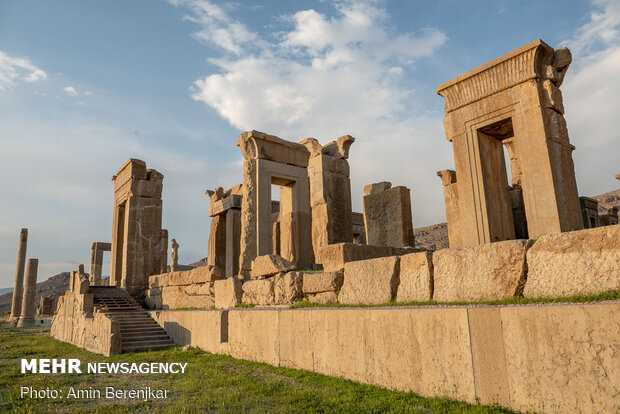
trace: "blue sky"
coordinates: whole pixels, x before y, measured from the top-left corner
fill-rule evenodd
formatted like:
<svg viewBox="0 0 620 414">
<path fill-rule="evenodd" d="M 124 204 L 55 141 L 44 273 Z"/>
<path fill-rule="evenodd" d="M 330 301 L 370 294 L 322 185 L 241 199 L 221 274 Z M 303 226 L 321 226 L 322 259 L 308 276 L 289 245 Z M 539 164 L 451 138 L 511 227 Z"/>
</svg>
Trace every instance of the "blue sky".
<svg viewBox="0 0 620 414">
<path fill-rule="evenodd" d="M 203 0 L 63 1 L 0 0 L 0 170 L 2 201 L 0 205 L 0 287 L 12 286 L 19 228 L 30 228 L 28 256 L 40 258 L 39 280 L 88 262 L 90 242 L 110 240 L 113 188 L 110 178 L 128 157 L 141 158 L 164 175 L 164 226 L 180 244 L 180 262 L 189 263 L 205 256 L 209 229 L 207 189 L 241 183 L 241 156 L 235 142 L 241 130 L 257 129 L 292 140 L 314 137 L 325 143 L 347 133 L 357 137 L 350 153 L 354 210 L 360 211 L 363 185 L 385 180 L 412 188 L 414 227 L 445 221 L 442 188 L 435 171 L 453 167 L 451 147 L 443 133 L 443 99 L 435 94 L 436 86 L 539 37 L 554 47 L 569 46 L 574 60 L 562 87 L 571 142 L 577 147 L 574 156 L 580 194 L 593 195 L 618 188 L 619 130 L 612 122 L 620 112 L 620 1 L 464 1 L 307 1 L 219 2 Z"/>
</svg>

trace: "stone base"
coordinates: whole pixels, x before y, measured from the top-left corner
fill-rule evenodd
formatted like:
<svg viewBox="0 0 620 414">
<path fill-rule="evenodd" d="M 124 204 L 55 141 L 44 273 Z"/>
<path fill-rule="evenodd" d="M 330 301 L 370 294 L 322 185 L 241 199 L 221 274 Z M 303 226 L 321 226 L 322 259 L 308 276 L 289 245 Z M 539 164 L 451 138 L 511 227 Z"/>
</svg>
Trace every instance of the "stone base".
<svg viewBox="0 0 620 414">
<path fill-rule="evenodd" d="M 35 325 L 35 322 L 34 317 L 20 317 L 16 325 L 19 328 L 26 328 L 31 327 Z"/>
</svg>

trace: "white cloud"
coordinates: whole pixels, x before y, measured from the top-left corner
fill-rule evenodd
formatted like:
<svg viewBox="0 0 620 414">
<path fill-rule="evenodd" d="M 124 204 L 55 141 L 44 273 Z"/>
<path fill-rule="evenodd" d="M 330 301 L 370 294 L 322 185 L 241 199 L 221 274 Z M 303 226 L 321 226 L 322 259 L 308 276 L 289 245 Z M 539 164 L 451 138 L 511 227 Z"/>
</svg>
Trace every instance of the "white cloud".
<svg viewBox="0 0 620 414">
<path fill-rule="evenodd" d="M 575 37 L 565 42 L 573 52 L 574 62 L 567 74 L 566 79 L 562 87 L 566 111 L 566 117 L 572 142 L 577 148 L 574 155 L 579 187 L 582 193 L 592 195 L 617 188 L 617 182 L 613 176 L 619 172 L 617 168 L 618 144 L 620 140 L 620 131 L 614 122 L 620 112 L 620 54 L 620 3 L 616 0 L 595 0 L 593 4 L 595 9 L 590 15 L 590 20 L 577 31 Z"/>
<path fill-rule="evenodd" d="M 11 89 L 17 85 L 19 81 L 32 82 L 38 82 L 47 78 L 47 74 L 35 65 L 28 59 L 20 57 L 12 57 L 1 51 L 0 52 L 0 93 Z"/>
<path fill-rule="evenodd" d="M 85 94 L 87 96 L 93 95 L 93 92 L 91 91 L 86 91 Z"/>
<path fill-rule="evenodd" d="M 248 30 L 246 26 L 231 18 L 223 8 L 208 0 L 169 0 L 172 5 L 185 7 L 190 10 L 191 14 L 185 15 L 184 18 L 200 25 L 201 29 L 193 34 L 196 39 L 213 44 L 223 49 L 227 52 L 239 55 L 244 52 L 244 46 L 252 44 L 258 40 L 258 36 L 254 33 Z"/>
<path fill-rule="evenodd" d="M 394 34 L 388 13 L 377 2 L 367 1 L 335 2 L 333 16 L 327 16 L 314 10 L 303 10 L 284 18 L 290 25 L 290 30 L 271 34 L 279 41 L 270 43 L 266 38 L 249 37 L 253 47 L 240 55 L 244 42 L 237 42 L 238 48 L 224 48 L 227 53 L 222 58 L 209 60 L 221 70 L 196 81 L 192 89 L 192 98 L 205 102 L 233 125 L 241 130 L 257 129 L 297 141 L 310 135 L 326 142 L 348 133 L 358 138 L 351 151 L 351 160 L 354 209 L 360 210 L 363 185 L 389 179 L 396 185 L 405 185 L 413 189 L 414 201 L 420 196 L 420 204 L 414 206 L 414 213 L 418 212 L 416 224 L 442 221 L 444 216 L 442 187 L 434 172 L 451 165 L 451 151 L 443 136 L 441 114 L 413 114 L 409 112 L 413 102 L 421 102 L 422 98 L 415 96 L 411 85 L 404 82 L 404 72 L 411 69 L 416 60 L 430 55 L 446 41 L 446 35 L 435 28 L 423 28 L 417 33 Z M 233 20 L 220 8 L 218 21 L 224 22 Z M 205 36 L 205 40 L 221 46 L 218 39 Z M 210 21 L 202 26 L 207 33 L 212 29 Z M 200 18 L 193 16 L 191 21 L 202 22 Z M 444 152 L 432 150 L 442 146 Z M 414 153 L 416 162 L 411 163 Z M 252 33 L 246 28 L 243 33 Z"/>
<path fill-rule="evenodd" d="M 67 95 L 72 96 L 76 96 L 79 94 L 73 86 L 66 86 L 68 87 L 64 87 L 63 90 Z"/>
</svg>

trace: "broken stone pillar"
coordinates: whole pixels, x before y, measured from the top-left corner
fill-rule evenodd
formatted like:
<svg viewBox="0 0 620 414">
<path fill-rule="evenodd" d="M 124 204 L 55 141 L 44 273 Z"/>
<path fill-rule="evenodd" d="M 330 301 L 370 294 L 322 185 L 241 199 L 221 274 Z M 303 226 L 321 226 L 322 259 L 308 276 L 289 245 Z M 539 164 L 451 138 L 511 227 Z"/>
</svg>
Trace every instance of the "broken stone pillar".
<svg viewBox="0 0 620 414">
<path fill-rule="evenodd" d="M 312 238 L 313 248 L 315 252 L 323 246 L 344 242 L 352 242 L 353 238 L 351 195 L 348 158 L 350 145 L 356 140 L 349 135 L 345 135 L 323 146 L 314 138 L 307 138 L 299 143 L 309 149 L 310 155 L 308 166 L 308 171 L 310 190 L 310 200 L 312 219 Z"/>
<path fill-rule="evenodd" d="M 167 229 L 161 229 L 161 242 L 160 246 L 161 246 L 160 256 L 161 260 L 160 267 L 160 274 L 167 273 L 168 271 L 167 266 L 168 244 L 168 233 Z"/>
<path fill-rule="evenodd" d="M 38 264 L 38 259 L 29 258 L 27 262 L 25 282 L 20 316 L 17 325 L 19 327 L 28 327 L 34 325 L 35 301 Z"/>
<path fill-rule="evenodd" d="M 178 251 L 179 245 L 174 238 L 173 240 L 172 238 L 171 245 L 171 262 L 170 271 L 173 272 L 179 270 L 178 257 Z"/>
<path fill-rule="evenodd" d="M 23 290 L 24 275 L 26 252 L 27 248 L 28 230 L 27 228 L 23 228 L 20 233 L 17 258 L 16 270 L 12 300 L 12 307 L 9 321 L 13 324 L 16 324 L 21 314 Z"/>
<path fill-rule="evenodd" d="M 232 277 L 238 274 L 239 247 L 240 243 L 241 223 L 242 185 L 237 185 L 227 190 L 219 187 L 212 191 L 208 190 L 204 192 L 210 197 L 209 216 L 212 217 L 208 246 L 207 263 L 210 265 L 217 266 L 225 277 Z"/>
<path fill-rule="evenodd" d="M 110 285 L 124 288 L 133 296 L 139 300 L 143 298 L 148 288 L 148 277 L 159 273 L 161 269 L 161 240 L 163 175 L 154 169 L 147 169 L 144 161 L 133 159 L 129 159 L 112 179 L 114 183 L 114 207 L 112 240 Z"/>
<path fill-rule="evenodd" d="M 598 207 L 598 201 L 595 199 L 583 196 L 579 197 L 582 217 L 584 229 L 595 228 L 600 226 L 599 220 Z"/>
<path fill-rule="evenodd" d="M 382 182 L 368 185 L 364 189 L 365 195 L 363 199 L 364 218 L 367 243 L 375 246 L 400 247 L 415 246 L 414 241 L 410 197 L 410 190 L 403 186 L 392 187 L 390 182 Z"/>
<path fill-rule="evenodd" d="M 457 178 L 455 170 L 446 170 L 437 171 L 437 175 L 441 178 L 443 186 L 446 212 L 448 234 L 450 246 L 458 246 L 462 244 L 461 236 L 460 219 L 459 202 L 458 195 Z"/>
<path fill-rule="evenodd" d="M 97 286 L 101 285 L 102 268 L 103 258 L 103 253 L 106 251 L 111 251 L 111 243 L 99 242 L 93 242 L 91 245 L 91 256 L 89 272 L 90 276 L 90 285 Z"/>
<path fill-rule="evenodd" d="M 512 216 L 512 201 L 504 158 L 504 145 L 509 153 L 512 185 L 521 187 L 529 237 L 582 229 L 582 222 L 572 155 L 574 148 L 569 142 L 560 87 L 572 58 L 569 50 L 565 48 L 553 49 L 539 39 L 439 86 L 436 92 L 446 99 L 444 125 L 446 137 L 452 144 L 458 181 L 454 183 L 458 190 L 459 222 L 455 227 L 448 216 L 448 228 L 458 228 L 459 236 L 451 237 L 450 247 L 466 247 L 515 238 L 515 222 Z"/>
<path fill-rule="evenodd" d="M 245 160 L 243 167 L 243 202 L 241 212 L 241 240 L 240 244 L 239 273 L 245 277 L 249 275 L 252 261 L 258 256 L 271 254 L 273 246 L 273 224 L 271 218 L 271 184 L 281 186 L 281 248 L 283 257 L 294 263 L 298 269 L 311 269 L 313 262 L 312 235 L 311 226 L 308 175 L 307 169 L 309 152 L 304 146 L 256 131 L 249 131 L 241 134 L 237 143 Z"/>
</svg>

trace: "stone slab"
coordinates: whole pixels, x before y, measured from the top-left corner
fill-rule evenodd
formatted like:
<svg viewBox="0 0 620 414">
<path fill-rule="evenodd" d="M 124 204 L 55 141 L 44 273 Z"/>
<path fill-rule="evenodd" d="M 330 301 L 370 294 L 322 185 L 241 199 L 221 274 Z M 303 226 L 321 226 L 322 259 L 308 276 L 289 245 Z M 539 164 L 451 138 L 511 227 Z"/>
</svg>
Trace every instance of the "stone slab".
<svg viewBox="0 0 620 414">
<path fill-rule="evenodd" d="M 433 294 L 433 271 L 432 252 L 422 252 L 418 253 L 414 253 L 401 256 L 400 263 L 399 283 L 396 300 L 399 302 L 406 302 L 417 301 L 419 302 L 432 300 Z"/>
<path fill-rule="evenodd" d="M 258 257 L 252 261 L 252 269 L 250 275 L 253 278 L 257 278 L 275 275 L 275 274 L 295 270 L 295 265 L 281 256 L 277 255 L 264 255 Z"/>
<path fill-rule="evenodd" d="M 215 301 L 215 307 L 220 309 L 233 308 L 242 302 L 241 301 L 243 292 L 242 287 L 242 281 L 233 277 L 222 280 L 214 281 Z"/>
<path fill-rule="evenodd" d="M 527 267 L 526 262 L 526 250 L 531 245 L 531 241 L 521 240 L 512 240 L 465 248 L 442 249 L 433 253 L 434 277 L 434 287 L 433 300 L 445 302 L 456 301 L 474 301 L 507 299 L 520 294 L 525 283 Z"/>
<path fill-rule="evenodd" d="M 338 299 L 339 303 L 348 304 L 383 304 L 395 299 L 397 293 L 399 266 L 400 258 L 393 256 L 345 263 L 344 280 Z"/>
<path fill-rule="evenodd" d="M 345 264 L 349 262 L 389 256 L 400 255 L 422 251 L 421 249 L 411 248 L 399 248 L 384 246 L 375 246 L 363 244 L 347 243 L 338 243 L 320 248 L 317 257 L 317 262 L 323 265 L 324 271 L 329 272 L 343 272 Z"/>
<path fill-rule="evenodd" d="M 303 293 L 317 293 L 335 291 L 341 288 L 343 281 L 343 272 L 323 272 L 319 273 L 303 273 Z"/>
<path fill-rule="evenodd" d="M 548 297 L 595 294 L 611 290 L 620 289 L 620 225 L 614 225 L 579 231 L 541 236 L 527 252 L 528 276 L 524 291 L 524 297 Z"/>
</svg>

